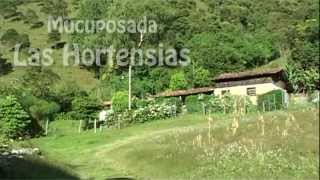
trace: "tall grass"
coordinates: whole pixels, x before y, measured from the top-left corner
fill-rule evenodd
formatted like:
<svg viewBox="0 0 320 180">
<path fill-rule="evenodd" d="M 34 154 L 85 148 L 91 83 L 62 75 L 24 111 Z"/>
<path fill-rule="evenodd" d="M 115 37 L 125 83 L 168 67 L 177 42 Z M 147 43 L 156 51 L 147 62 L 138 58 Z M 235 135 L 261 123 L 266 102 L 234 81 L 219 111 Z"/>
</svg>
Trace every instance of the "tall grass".
<svg viewBox="0 0 320 180">
<path fill-rule="evenodd" d="M 208 116 L 208 127 L 200 129 L 196 128 L 190 128 L 174 132 L 168 135 L 159 137 L 152 137 L 149 139 L 133 143 L 117 148 L 111 153 L 120 164 L 119 165 L 142 178 L 146 177 L 154 179 L 230 179 L 238 178 L 245 179 L 254 179 L 258 178 L 271 179 L 313 179 L 319 177 L 319 148 L 313 144 L 320 141 L 316 134 L 319 134 L 319 118 L 315 118 L 314 114 L 319 114 L 318 110 L 313 109 L 305 112 L 281 112 L 271 113 L 250 117 L 241 115 L 240 111 L 229 120 L 229 125 L 225 126 L 212 126 L 217 121 L 222 121 Z"/>
<path fill-rule="evenodd" d="M 36 146 L 40 148 L 49 159 L 56 159 L 70 165 L 83 178 L 89 178 L 104 179 L 108 177 L 135 177 L 139 179 L 237 179 L 314 179 L 319 177 L 319 109 L 308 107 L 303 109 L 284 111 L 269 112 L 264 114 L 255 113 L 251 114 L 244 114 L 240 107 L 235 114 L 212 114 L 205 116 L 195 114 L 182 116 L 164 121 L 158 121 L 139 125 L 120 130 L 108 130 L 95 134 L 89 131 L 81 134 L 77 134 L 77 129 L 72 122 L 56 122 L 50 125 L 59 131 L 52 131 L 49 137 L 42 138 L 30 141 Z"/>
</svg>

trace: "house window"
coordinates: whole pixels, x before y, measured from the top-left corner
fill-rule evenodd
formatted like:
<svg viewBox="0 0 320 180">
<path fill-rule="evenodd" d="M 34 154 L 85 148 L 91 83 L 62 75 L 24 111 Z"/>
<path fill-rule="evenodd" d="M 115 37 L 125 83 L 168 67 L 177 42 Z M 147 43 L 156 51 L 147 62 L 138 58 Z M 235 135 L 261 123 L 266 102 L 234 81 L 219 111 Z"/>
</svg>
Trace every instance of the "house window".
<svg viewBox="0 0 320 180">
<path fill-rule="evenodd" d="M 230 90 L 225 90 L 221 91 L 221 94 L 222 96 L 230 93 Z"/>
<path fill-rule="evenodd" d="M 247 95 L 250 96 L 256 96 L 256 88 L 254 87 L 252 88 L 247 88 Z"/>
</svg>

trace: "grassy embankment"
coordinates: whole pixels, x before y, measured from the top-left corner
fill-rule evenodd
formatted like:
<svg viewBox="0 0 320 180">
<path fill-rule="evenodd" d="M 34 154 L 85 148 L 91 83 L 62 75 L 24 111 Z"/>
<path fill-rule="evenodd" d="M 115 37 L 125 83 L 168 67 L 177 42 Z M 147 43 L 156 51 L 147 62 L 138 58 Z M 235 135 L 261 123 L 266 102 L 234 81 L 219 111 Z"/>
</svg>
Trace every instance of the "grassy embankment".
<svg viewBox="0 0 320 180">
<path fill-rule="evenodd" d="M 107 130 L 101 133 L 86 132 L 82 134 L 77 134 L 77 123 L 65 121 L 56 122 L 52 125 L 53 129 L 50 136 L 33 140 L 29 143 L 38 147 L 43 151 L 48 159 L 53 160 L 75 171 L 82 178 L 89 178 L 104 179 L 108 177 L 135 177 L 139 179 L 209 179 L 216 178 L 229 179 L 242 177 L 254 179 L 258 178 L 277 179 L 314 179 L 319 177 L 319 110 L 314 109 L 297 109 L 286 112 L 281 111 L 277 112 L 267 113 L 262 116 L 255 114 L 235 119 L 240 123 L 233 137 L 231 124 L 235 121 L 234 116 L 214 115 L 209 132 L 208 118 L 200 115 L 185 115 L 174 119 L 154 122 L 135 126 L 120 130 Z"/>
</svg>

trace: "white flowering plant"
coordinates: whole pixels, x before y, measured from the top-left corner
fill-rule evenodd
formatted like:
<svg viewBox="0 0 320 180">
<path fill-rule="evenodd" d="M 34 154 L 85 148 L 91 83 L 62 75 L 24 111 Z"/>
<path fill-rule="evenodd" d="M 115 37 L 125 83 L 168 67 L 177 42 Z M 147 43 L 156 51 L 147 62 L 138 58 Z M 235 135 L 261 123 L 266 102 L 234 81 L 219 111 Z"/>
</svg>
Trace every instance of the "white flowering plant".
<svg viewBox="0 0 320 180">
<path fill-rule="evenodd" d="M 124 111 L 120 113 L 114 113 L 109 115 L 107 123 L 109 127 L 114 127 L 119 126 L 123 127 L 127 126 L 131 124 L 141 123 L 145 123 L 151 121 L 166 119 L 177 115 L 177 107 L 176 105 L 163 102 L 164 103 L 156 103 L 152 101 L 145 107 L 141 107 L 130 111 L 128 110 Z"/>
</svg>

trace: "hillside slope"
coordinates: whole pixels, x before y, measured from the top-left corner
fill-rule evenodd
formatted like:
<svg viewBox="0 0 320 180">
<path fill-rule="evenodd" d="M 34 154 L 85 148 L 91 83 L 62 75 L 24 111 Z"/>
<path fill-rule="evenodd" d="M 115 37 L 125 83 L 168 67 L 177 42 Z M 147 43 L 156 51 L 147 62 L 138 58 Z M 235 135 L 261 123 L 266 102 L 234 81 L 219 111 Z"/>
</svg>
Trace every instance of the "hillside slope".
<svg viewBox="0 0 320 180">
<path fill-rule="evenodd" d="M 38 16 L 40 21 L 44 23 L 44 26 L 37 28 L 31 28 L 29 24 L 24 23 L 22 20 L 18 21 L 13 21 L 10 19 L 5 19 L 0 15 L 0 38 L 7 29 L 14 29 L 20 34 L 24 33 L 28 35 L 30 40 L 31 46 L 33 48 L 38 48 L 42 50 L 45 48 L 49 48 L 54 44 L 49 42 L 48 41 L 48 19 L 47 15 L 40 11 L 41 7 L 37 2 L 26 2 L 18 6 L 18 12 L 25 12 L 29 10 L 33 10 Z M 94 74 L 84 69 L 80 69 L 79 67 L 64 67 L 62 64 L 62 49 L 56 49 L 53 54 L 54 64 L 55 65 L 48 67 L 60 76 L 61 80 L 65 82 L 76 82 L 79 86 L 85 90 L 89 90 L 96 87 L 98 80 L 94 78 Z M 4 76 L 0 76 L 0 83 L 10 85 L 18 81 L 18 84 L 26 69 L 27 68 L 21 67 L 14 68 L 12 73 Z M 13 62 L 14 53 L 10 49 L 8 46 L 3 45 L 2 46 L 0 42 L 0 52 L 9 62 Z M 61 37 L 61 41 L 65 41 L 69 38 L 65 35 Z M 21 55 L 20 60 L 25 60 L 30 57 Z M 71 14 L 75 12 L 70 6 Z M 70 0 L 66 1 L 70 4 L 71 2 Z"/>
</svg>

